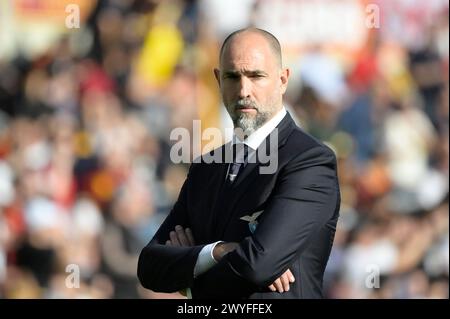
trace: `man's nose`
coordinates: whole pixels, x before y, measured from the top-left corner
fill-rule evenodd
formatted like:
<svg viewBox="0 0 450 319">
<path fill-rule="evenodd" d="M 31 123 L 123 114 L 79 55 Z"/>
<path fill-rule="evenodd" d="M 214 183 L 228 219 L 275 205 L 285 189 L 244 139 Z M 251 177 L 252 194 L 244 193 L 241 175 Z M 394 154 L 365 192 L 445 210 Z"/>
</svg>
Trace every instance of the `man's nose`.
<svg viewBox="0 0 450 319">
<path fill-rule="evenodd" d="M 239 83 L 240 88 L 239 93 L 239 97 L 242 98 L 246 98 L 250 97 L 251 89 L 251 84 L 250 80 L 246 77 L 245 76 L 241 76 Z"/>
</svg>

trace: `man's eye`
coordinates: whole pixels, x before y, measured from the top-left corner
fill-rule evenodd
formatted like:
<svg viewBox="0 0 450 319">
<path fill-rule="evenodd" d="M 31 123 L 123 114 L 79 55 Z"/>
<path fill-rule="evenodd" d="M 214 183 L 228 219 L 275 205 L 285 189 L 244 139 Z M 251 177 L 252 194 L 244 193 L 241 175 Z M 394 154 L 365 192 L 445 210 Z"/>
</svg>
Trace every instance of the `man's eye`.
<svg viewBox="0 0 450 319">
<path fill-rule="evenodd" d="M 250 76 L 252 78 L 261 78 L 265 77 L 261 74 L 255 74 Z"/>
<path fill-rule="evenodd" d="M 229 75 L 225 75 L 224 78 L 227 79 L 239 79 L 239 76 L 238 75 L 230 74 Z"/>
</svg>

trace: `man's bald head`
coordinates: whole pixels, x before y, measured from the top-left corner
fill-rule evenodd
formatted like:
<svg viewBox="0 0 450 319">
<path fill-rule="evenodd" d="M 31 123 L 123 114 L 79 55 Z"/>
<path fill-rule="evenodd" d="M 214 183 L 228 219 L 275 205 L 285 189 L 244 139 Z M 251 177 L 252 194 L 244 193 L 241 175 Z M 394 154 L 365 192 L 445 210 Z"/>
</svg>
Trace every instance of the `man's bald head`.
<svg viewBox="0 0 450 319">
<path fill-rule="evenodd" d="M 219 61 L 221 60 L 228 43 L 232 41 L 236 37 L 243 34 L 247 33 L 251 33 L 260 35 L 266 40 L 269 45 L 278 64 L 281 69 L 282 65 L 282 61 L 281 46 L 278 40 L 274 35 L 267 31 L 257 28 L 246 28 L 235 31 L 226 37 L 224 41 L 220 50 Z"/>
</svg>

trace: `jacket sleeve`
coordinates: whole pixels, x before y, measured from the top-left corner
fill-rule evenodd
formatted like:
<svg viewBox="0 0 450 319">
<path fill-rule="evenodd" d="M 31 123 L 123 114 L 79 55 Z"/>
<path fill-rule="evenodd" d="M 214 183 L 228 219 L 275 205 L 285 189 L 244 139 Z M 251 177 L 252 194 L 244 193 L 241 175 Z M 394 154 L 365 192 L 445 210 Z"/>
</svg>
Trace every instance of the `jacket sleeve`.
<svg viewBox="0 0 450 319">
<path fill-rule="evenodd" d="M 337 209 L 340 199 L 336 171 L 336 161 L 333 152 L 325 146 L 319 146 L 306 151 L 290 161 L 280 172 L 272 197 L 260 219 L 256 231 L 241 242 L 236 250 L 224 256 L 219 263 L 205 273 L 195 279 L 193 293 L 197 290 L 203 295 L 214 297 L 236 296 L 237 293 L 245 297 L 254 292 L 264 289 L 283 273 L 305 249 L 311 241 L 311 237 L 337 213 Z"/>
<path fill-rule="evenodd" d="M 193 167 L 192 164 L 187 178 L 183 185 L 178 199 L 173 208 L 153 238 L 143 249 L 140 254 L 138 262 L 137 274 L 141 284 L 146 288 L 158 292 L 174 292 L 192 286 L 194 269 L 199 252 L 205 246 L 181 247 L 166 246 L 165 243 L 169 238 L 169 233 L 174 230 L 176 225 L 189 226 L 187 211 L 187 192 L 190 182 L 190 177 Z"/>
</svg>

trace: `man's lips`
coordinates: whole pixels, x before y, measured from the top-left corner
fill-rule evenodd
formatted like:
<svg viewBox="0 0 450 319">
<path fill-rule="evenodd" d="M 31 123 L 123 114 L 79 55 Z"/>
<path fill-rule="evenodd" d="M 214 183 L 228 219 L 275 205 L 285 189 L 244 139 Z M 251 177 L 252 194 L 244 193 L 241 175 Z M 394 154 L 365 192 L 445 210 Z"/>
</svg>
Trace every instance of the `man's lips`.
<svg viewBox="0 0 450 319">
<path fill-rule="evenodd" d="M 255 108 L 250 106 L 249 107 L 245 107 L 239 106 L 241 107 L 236 108 L 237 111 L 246 112 L 256 111 L 256 109 Z"/>
<path fill-rule="evenodd" d="M 257 111 L 253 108 L 240 108 L 242 109 L 238 109 L 238 111 L 246 113 L 250 113 L 255 111 L 255 112 Z"/>
</svg>

